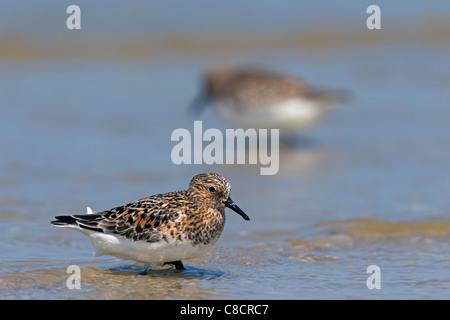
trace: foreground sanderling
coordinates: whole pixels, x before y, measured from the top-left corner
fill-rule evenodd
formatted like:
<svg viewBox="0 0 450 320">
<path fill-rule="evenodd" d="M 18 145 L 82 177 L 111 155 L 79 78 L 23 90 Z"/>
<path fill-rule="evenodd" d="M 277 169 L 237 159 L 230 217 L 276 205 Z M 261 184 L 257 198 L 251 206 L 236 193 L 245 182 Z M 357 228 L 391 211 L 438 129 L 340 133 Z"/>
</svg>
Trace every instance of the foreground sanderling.
<svg viewBox="0 0 450 320">
<path fill-rule="evenodd" d="M 300 80 L 289 76 L 273 72 L 255 69 L 239 69 L 215 68 L 206 73 L 202 82 L 202 90 L 190 107 L 197 111 L 209 104 L 214 104 L 220 115 L 233 126 L 245 129 L 251 128 L 258 129 L 280 129 L 280 133 L 288 135 L 298 133 L 310 127 L 319 121 L 327 113 L 347 100 L 349 93 L 343 90 L 324 90 L 312 87 Z"/>
<path fill-rule="evenodd" d="M 230 198 L 231 187 L 228 181 L 220 175 L 215 173 L 203 173 L 193 177 L 187 190 L 178 191 L 154 195 L 125 205 L 101 212 L 84 215 L 57 216 L 55 221 L 50 221 L 53 225 L 75 229 L 89 237 L 99 255 L 110 255 L 146 263 L 146 267 L 160 264 L 173 264 L 176 269 L 183 269 L 182 260 L 197 257 L 210 249 L 221 235 L 225 222 L 225 207 L 232 209 L 246 220 L 250 219 Z"/>
</svg>

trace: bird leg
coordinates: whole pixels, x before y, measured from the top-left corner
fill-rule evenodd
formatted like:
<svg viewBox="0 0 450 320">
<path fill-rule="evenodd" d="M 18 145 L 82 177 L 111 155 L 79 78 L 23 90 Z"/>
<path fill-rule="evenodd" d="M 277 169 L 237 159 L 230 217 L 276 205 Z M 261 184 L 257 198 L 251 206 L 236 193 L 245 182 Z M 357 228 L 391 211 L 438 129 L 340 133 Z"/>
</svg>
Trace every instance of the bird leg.
<svg viewBox="0 0 450 320">
<path fill-rule="evenodd" d="M 185 268 L 181 260 L 177 260 L 179 261 L 165 262 L 164 265 L 171 264 L 175 267 L 176 270 L 181 270 L 185 269 Z"/>
</svg>

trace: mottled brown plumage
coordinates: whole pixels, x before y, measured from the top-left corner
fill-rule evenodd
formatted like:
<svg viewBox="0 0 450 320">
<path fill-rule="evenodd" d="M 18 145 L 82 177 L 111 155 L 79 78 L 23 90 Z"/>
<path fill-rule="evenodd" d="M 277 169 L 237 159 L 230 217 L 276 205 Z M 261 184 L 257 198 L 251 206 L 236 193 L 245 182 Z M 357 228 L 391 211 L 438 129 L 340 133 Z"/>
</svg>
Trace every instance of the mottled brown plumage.
<svg viewBox="0 0 450 320">
<path fill-rule="evenodd" d="M 254 69 L 213 69 L 205 75 L 205 90 L 212 100 L 229 100 L 238 105 L 244 105 L 251 108 L 257 108 L 260 106 L 278 102 L 285 99 L 301 97 L 312 98 L 319 97 L 321 92 L 307 85 L 298 79 L 289 76 L 267 71 Z"/>
<path fill-rule="evenodd" d="M 230 197 L 231 186 L 226 179 L 216 173 L 206 173 L 195 176 L 191 181 L 187 190 L 178 191 L 155 195 L 98 213 L 83 215 L 59 216 L 51 223 L 57 226 L 72 227 L 90 236 L 92 243 L 104 254 L 110 254 L 133 259 L 138 261 L 146 260 L 142 256 L 147 256 L 145 252 L 140 252 L 139 256 L 134 257 L 132 253 L 120 254 L 121 250 L 115 251 L 108 246 L 108 248 L 98 247 L 95 241 L 101 233 L 120 239 L 126 239 L 138 243 L 159 244 L 142 250 L 170 250 L 182 243 L 188 243 L 193 246 L 201 246 L 209 249 L 219 238 L 225 223 L 225 215 L 224 210 L 226 206 L 234 210 L 245 219 L 249 220 L 248 216 L 238 207 L 234 204 Z M 155 262 L 166 263 L 183 259 L 190 258 L 189 253 L 180 255 L 180 259 L 176 254 L 169 254 L 171 260 L 151 258 L 155 256 L 166 256 L 165 253 L 154 253 L 149 252 L 147 260 L 142 262 Z M 194 250 L 196 255 L 198 250 Z"/>
<path fill-rule="evenodd" d="M 212 105 L 225 120 L 235 127 L 239 128 L 270 129 L 280 129 L 283 133 L 292 134 L 308 128 L 316 123 L 332 110 L 347 100 L 350 93 L 343 90 L 326 90 L 311 86 L 300 79 L 276 72 L 259 69 L 243 68 L 213 68 L 206 73 L 202 80 L 200 93 L 191 105 L 191 109 L 197 113 L 207 105 Z"/>
</svg>

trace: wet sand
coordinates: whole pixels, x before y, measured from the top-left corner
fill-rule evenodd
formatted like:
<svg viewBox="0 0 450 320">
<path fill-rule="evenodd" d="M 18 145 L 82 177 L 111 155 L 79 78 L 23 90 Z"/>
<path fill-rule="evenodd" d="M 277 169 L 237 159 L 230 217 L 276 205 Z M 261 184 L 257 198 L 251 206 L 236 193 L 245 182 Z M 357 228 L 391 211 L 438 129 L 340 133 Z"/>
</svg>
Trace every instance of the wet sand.
<svg viewBox="0 0 450 320">
<path fill-rule="evenodd" d="M 238 34 L 222 30 L 200 33 L 176 33 L 114 37 L 90 33 L 69 39 L 58 34 L 42 35 L 43 42 L 26 34 L 0 34 L 0 93 L 2 104 L 0 124 L 0 299 L 449 299 L 450 186 L 448 176 L 450 165 L 449 53 L 450 45 L 448 19 L 429 19 L 416 23 L 417 14 L 395 23 L 386 23 L 384 31 L 375 34 L 343 24 L 335 28 L 314 29 L 288 28 L 263 34 L 258 32 Z M 178 128 L 193 128 L 193 119 L 186 115 L 186 107 L 197 92 L 199 77 L 208 66 L 223 63 L 264 65 L 305 79 L 314 84 L 352 90 L 354 96 L 350 104 L 298 139 L 294 147 L 280 150 L 280 172 L 274 176 L 260 176 L 259 165 L 173 165 L 170 156 L 172 147 L 171 132 Z M 160 270 L 142 274 L 142 264 L 110 257 L 92 257 L 93 247 L 81 233 L 52 227 L 49 222 L 56 215 L 86 212 L 86 205 L 100 211 L 154 194 L 186 188 L 192 175 L 213 170 L 224 175 L 232 184 L 232 198 L 253 219 L 247 223 L 233 213 L 228 213 L 224 234 L 208 255 L 185 261 L 186 271 Z M 381 290 L 368 290 L 366 268 L 378 264 L 382 274 Z M 81 289 L 70 290 L 66 284 L 69 265 L 79 265 L 81 272 Z M 204 128 L 226 129 L 227 125 L 208 110 L 202 117 Z"/>
</svg>

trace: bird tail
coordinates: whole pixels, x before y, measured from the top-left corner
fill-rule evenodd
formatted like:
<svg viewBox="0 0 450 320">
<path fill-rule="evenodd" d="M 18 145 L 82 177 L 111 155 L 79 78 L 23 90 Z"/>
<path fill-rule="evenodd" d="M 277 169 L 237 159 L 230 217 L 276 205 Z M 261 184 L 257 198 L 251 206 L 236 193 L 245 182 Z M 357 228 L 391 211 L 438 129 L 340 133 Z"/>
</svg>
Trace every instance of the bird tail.
<svg viewBox="0 0 450 320">
<path fill-rule="evenodd" d="M 78 226 L 77 219 L 73 216 L 57 216 L 54 218 L 58 220 L 51 221 L 50 223 L 56 226 L 67 226 L 71 225 L 74 226 Z M 91 207 L 87 207 L 87 215 L 95 214 L 95 213 Z"/>
<path fill-rule="evenodd" d="M 351 100 L 353 95 L 351 91 L 343 89 L 338 89 L 334 90 L 325 90 L 317 92 L 317 98 L 322 101 L 325 106 L 332 107 L 336 107 L 340 105 L 348 103 Z"/>
<path fill-rule="evenodd" d="M 77 220 L 77 219 L 72 216 L 56 216 L 55 219 L 57 219 L 50 222 L 53 225 L 60 227 L 65 227 L 69 226 L 78 227 Z"/>
</svg>

